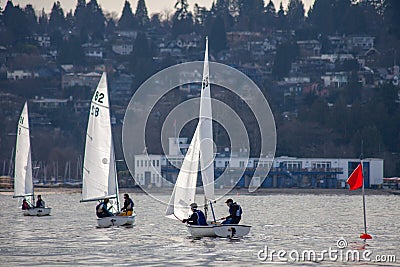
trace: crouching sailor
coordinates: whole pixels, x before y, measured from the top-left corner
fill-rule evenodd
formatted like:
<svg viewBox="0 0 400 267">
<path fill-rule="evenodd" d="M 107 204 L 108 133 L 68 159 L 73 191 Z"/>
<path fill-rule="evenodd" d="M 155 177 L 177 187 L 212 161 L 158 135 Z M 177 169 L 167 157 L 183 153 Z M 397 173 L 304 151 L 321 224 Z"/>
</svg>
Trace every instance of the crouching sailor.
<svg viewBox="0 0 400 267">
<path fill-rule="evenodd" d="M 132 216 L 133 212 L 134 203 L 132 199 L 130 198 L 128 194 L 124 194 L 124 205 L 122 209 L 120 210 L 123 212 L 118 215 L 120 216 Z"/>
<path fill-rule="evenodd" d="M 228 216 L 225 218 L 220 218 L 223 220 L 222 224 L 237 224 L 240 222 L 242 213 L 242 208 L 235 202 L 231 199 L 229 199 L 225 202 L 229 208 L 229 216 Z"/>
<path fill-rule="evenodd" d="M 108 202 L 109 204 L 109 199 L 107 198 L 105 198 L 104 201 L 99 203 L 96 207 L 96 214 L 98 218 L 101 218 L 114 216 L 109 210 L 107 207 Z"/>
<path fill-rule="evenodd" d="M 188 219 L 181 220 L 183 221 L 181 222 L 186 223 L 192 225 L 203 225 L 203 226 L 207 225 L 206 219 L 204 213 L 196 208 L 198 207 L 196 203 L 194 203 L 190 204 L 190 205 L 192 213 Z"/>
</svg>

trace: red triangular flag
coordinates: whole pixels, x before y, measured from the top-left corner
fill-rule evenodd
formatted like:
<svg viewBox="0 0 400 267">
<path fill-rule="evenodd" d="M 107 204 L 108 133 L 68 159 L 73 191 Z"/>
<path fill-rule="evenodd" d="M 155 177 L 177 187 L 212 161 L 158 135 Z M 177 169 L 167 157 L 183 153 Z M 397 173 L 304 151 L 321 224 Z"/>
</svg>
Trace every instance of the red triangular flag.
<svg viewBox="0 0 400 267">
<path fill-rule="evenodd" d="M 346 181 L 349 185 L 350 186 L 350 190 L 356 190 L 361 187 L 362 187 L 363 181 L 362 167 L 361 162 L 349 177 L 347 181 Z"/>
</svg>

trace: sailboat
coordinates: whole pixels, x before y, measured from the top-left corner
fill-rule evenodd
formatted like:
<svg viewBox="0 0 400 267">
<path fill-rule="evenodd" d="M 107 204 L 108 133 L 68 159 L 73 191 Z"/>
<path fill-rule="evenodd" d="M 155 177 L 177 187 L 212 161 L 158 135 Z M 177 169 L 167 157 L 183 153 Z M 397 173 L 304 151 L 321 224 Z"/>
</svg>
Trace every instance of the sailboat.
<svg viewBox="0 0 400 267">
<path fill-rule="evenodd" d="M 106 73 L 103 74 L 91 101 L 91 105 L 87 129 L 85 151 L 83 167 L 82 198 L 81 202 L 98 201 L 105 199 L 105 198 L 114 199 L 116 203 L 111 207 L 115 211 L 114 215 L 118 215 L 120 211 L 120 204 L 118 194 L 118 186 L 115 157 L 112 135 L 110 116 L 109 100 Z M 98 227 L 125 226 L 133 226 L 136 214 L 133 213 L 132 216 L 114 216 L 97 219 Z"/>
<path fill-rule="evenodd" d="M 14 198 L 23 198 L 29 202 L 32 207 L 35 201 L 33 184 L 32 177 L 32 162 L 31 157 L 30 134 L 29 128 L 28 109 L 27 102 L 25 102 L 24 107 L 20 115 L 16 137 L 15 169 L 14 182 Z M 26 210 L 22 210 L 24 216 L 43 216 L 50 215 L 51 209 L 50 207 L 40 208 L 33 207 Z"/>
<path fill-rule="evenodd" d="M 210 204 L 213 217 L 213 221 L 208 221 L 206 226 L 192 225 L 187 225 L 189 233 L 193 237 L 230 237 L 235 236 L 240 237 L 249 233 L 251 226 L 243 225 L 220 225 L 216 223 L 213 207 L 213 203 L 215 203 L 214 184 L 214 169 L 213 146 L 212 117 L 211 97 L 209 79 L 208 44 L 208 38 L 206 38 L 205 56 L 204 60 L 202 86 L 201 89 L 199 119 L 196 129 L 183 162 L 179 173 L 167 208 L 166 215 L 168 218 L 177 219 L 181 221 L 189 216 L 190 208 L 190 204 L 195 202 L 197 175 L 198 176 L 199 163 L 201 168 L 201 175 L 204 189 L 205 209 L 207 211 Z"/>
</svg>

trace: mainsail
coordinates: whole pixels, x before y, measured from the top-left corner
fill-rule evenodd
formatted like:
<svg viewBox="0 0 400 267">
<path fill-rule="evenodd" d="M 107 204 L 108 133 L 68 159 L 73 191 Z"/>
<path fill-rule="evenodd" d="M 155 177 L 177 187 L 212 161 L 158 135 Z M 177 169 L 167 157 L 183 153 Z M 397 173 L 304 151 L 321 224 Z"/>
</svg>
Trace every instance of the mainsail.
<svg viewBox="0 0 400 267">
<path fill-rule="evenodd" d="M 28 109 L 26 101 L 24 107 L 21 113 L 18 125 L 16 141 L 15 167 L 14 186 L 14 197 L 32 196 L 33 194 L 32 170 L 31 155 L 30 136 L 28 116 Z"/>
<path fill-rule="evenodd" d="M 209 76 L 208 51 L 208 39 L 206 39 L 206 45 L 201 95 L 200 100 L 200 107 L 199 120 L 193 137 L 179 173 L 166 213 L 167 217 L 173 218 L 181 220 L 187 217 L 190 211 L 190 204 L 195 201 L 196 183 L 198 174 L 199 162 L 201 167 L 201 172 L 205 196 L 207 200 L 214 201 L 214 173 L 213 150 L 212 115 Z"/>
<path fill-rule="evenodd" d="M 83 170 L 82 201 L 94 201 L 108 197 L 110 198 L 117 197 L 118 190 L 116 178 L 116 170 L 114 150 L 111 126 L 108 91 L 106 73 L 103 74 L 92 98 L 87 130 Z"/>
</svg>

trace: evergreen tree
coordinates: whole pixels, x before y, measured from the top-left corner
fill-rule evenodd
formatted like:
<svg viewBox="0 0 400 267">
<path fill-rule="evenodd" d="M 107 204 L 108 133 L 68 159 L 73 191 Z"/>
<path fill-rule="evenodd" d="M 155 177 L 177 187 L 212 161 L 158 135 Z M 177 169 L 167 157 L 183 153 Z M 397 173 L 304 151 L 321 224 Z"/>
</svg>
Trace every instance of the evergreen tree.
<svg viewBox="0 0 400 267">
<path fill-rule="evenodd" d="M 252 31 L 261 30 L 262 24 L 263 26 L 264 4 L 264 0 L 239 0 L 239 6 L 240 10 L 238 18 L 238 22 L 239 26 L 242 30 L 248 30 Z"/>
<path fill-rule="evenodd" d="M 30 32 L 35 32 L 37 31 L 38 21 L 34 10 L 31 4 L 29 4 L 25 7 L 24 11 L 26 16 L 27 22 L 28 27 Z"/>
<path fill-rule="evenodd" d="M 92 39 L 99 40 L 103 40 L 103 36 L 105 31 L 105 17 L 102 10 L 100 6 L 98 5 L 97 0 L 89 0 L 91 1 L 87 4 L 87 8 L 88 20 L 87 27 L 88 31 L 92 38 Z"/>
<path fill-rule="evenodd" d="M 286 27 L 286 17 L 282 2 L 280 2 L 280 7 L 278 13 L 277 12 L 278 18 L 278 25 L 279 25 L 281 29 Z"/>
<path fill-rule="evenodd" d="M 277 51 L 274 62 L 274 65 L 272 70 L 272 74 L 275 79 L 280 79 L 284 77 L 284 76 L 288 74 L 291 68 L 291 63 L 295 61 L 299 54 L 299 50 L 297 45 L 296 42 L 290 41 L 289 41 L 278 46 Z"/>
<path fill-rule="evenodd" d="M 60 30 L 65 29 L 65 20 L 64 13 L 61 7 L 61 5 L 59 1 L 58 1 L 54 3 L 50 14 L 49 24 L 49 28 L 50 32 L 52 32 L 56 30 Z"/>
<path fill-rule="evenodd" d="M 1 34 L 7 36 L 2 36 L 2 39 L 7 43 L 14 44 L 17 42 L 24 42 L 26 37 L 30 34 L 29 29 L 29 23 L 27 17 L 22 9 L 18 6 L 13 5 L 12 1 L 8 1 L 2 14 L 2 18 L 4 25 L 6 29 L 6 33 Z"/>
<path fill-rule="evenodd" d="M 266 25 L 270 26 L 275 27 L 277 22 L 277 15 L 274 3 L 270 0 L 266 7 L 265 8 L 265 19 Z"/>
<path fill-rule="evenodd" d="M 383 14 L 385 22 L 389 31 L 389 33 L 393 33 L 394 34 L 399 38 L 400 38 L 400 1 L 394 0 L 382 0 L 382 3 L 380 9 Z"/>
<path fill-rule="evenodd" d="M 303 2 L 300 0 L 289 0 L 288 8 L 286 16 L 287 16 L 287 19 L 289 26 L 296 29 L 303 26 L 305 17 L 304 18 L 305 11 Z"/>
<path fill-rule="evenodd" d="M 82 44 L 79 38 L 75 36 L 71 36 L 71 38 L 67 41 L 62 43 L 59 54 L 57 60 L 58 64 L 69 64 L 82 65 L 85 63 L 85 59 L 84 52 L 82 46 Z"/>
<path fill-rule="evenodd" d="M 145 2 L 145 0 L 139 0 L 137 6 L 136 12 L 135 14 L 136 20 L 140 28 L 143 28 L 147 26 L 148 25 L 150 20 L 149 19 L 147 9 Z"/>
<path fill-rule="evenodd" d="M 227 43 L 226 32 L 225 28 L 224 21 L 220 15 L 218 15 L 214 18 L 210 18 L 212 19 L 211 27 L 208 31 L 208 35 L 210 39 L 210 50 L 214 51 L 217 53 L 226 48 Z"/>
<path fill-rule="evenodd" d="M 76 25 L 79 30 L 86 25 L 87 19 L 87 13 L 86 4 L 86 0 L 78 0 L 77 3 L 74 13 L 74 17 Z"/>
<path fill-rule="evenodd" d="M 118 22 L 118 28 L 122 30 L 127 30 L 132 29 L 136 26 L 135 19 L 134 15 L 133 15 L 130 3 L 127 1 L 125 1 L 121 16 Z"/>
<path fill-rule="evenodd" d="M 135 76 L 135 85 L 138 86 L 142 83 L 153 74 L 154 69 L 153 58 L 153 54 L 152 47 L 145 33 L 140 32 L 137 36 L 134 43 L 134 49 L 131 55 L 130 60 L 130 68 L 132 72 Z"/>
<path fill-rule="evenodd" d="M 46 13 L 45 12 L 44 7 L 40 13 L 38 20 L 38 31 L 42 33 L 47 33 L 48 23 L 48 17 Z"/>
<path fill-rule="evenodd" d="M 180 34 L 184 34 L 189 33 L 193 31 L 193 18 L 192 13 L 188 11 L 188 6 L 187 0 L 178 0 L 175 6 L 176 11 L 173 18 L 172 25 L 172 32 L 173 36 L 176 36 Z"/>
</svg>

